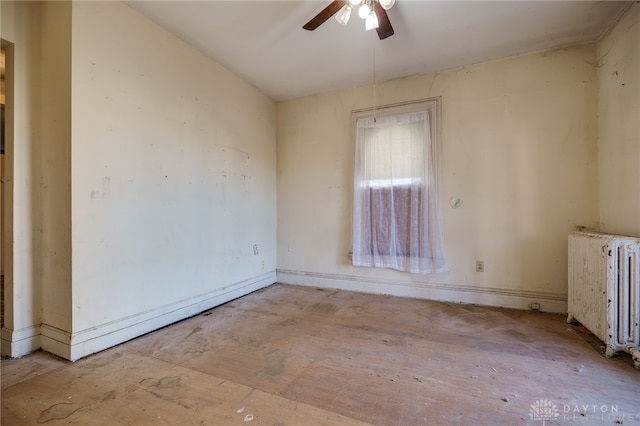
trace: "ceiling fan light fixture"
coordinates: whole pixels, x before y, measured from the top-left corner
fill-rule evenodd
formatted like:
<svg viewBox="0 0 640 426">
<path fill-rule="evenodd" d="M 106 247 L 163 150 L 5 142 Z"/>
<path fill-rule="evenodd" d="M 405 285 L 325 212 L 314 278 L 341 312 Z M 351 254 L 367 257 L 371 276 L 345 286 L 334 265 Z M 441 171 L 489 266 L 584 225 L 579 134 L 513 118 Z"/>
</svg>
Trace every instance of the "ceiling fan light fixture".
<svg viewBox="0 0 640 426">
<path fill-rule="evenodd" d="M 350 18 L 352 10 L 352 6 L 349 4 L 345 4 L 337 13 L 335 17 L 335 18 L 341 25 L 346 26 Z"/>
<path fill-rule="evenodd" d="M 395 0 L 379 0 L 380 5 L 386 10 L 389 10 L 395 4 Z"/>
<path fill-rule="evenodd" d="M 316 29 L 330 18 L 335 17 L 339 24 L 346 26 L 355 8 L 357 7 L 359 16 L 365 21 L 365 28 L 368 30 L 375 28 L 379 39 L 383 40 L 395 34 L 386 11 L 382 6 L 381 1 L 390 8 L 395 2 L 395 0 L 332 0 L 327 6 L 318 13 L 308 22 L 301 27 L 305 30 L 312 31 Z"/>
<path fill-rule="evenodd" d="M 358 11 L 360 18 L 365 19 L 370 15 L 371 11 L 371 10 L 367 4 L 365 3 L 363 3 L 360 7 Z"/>
<path fill-rule="evenodd" d="M 372 11 L 365 19 L 365 29 L 368 30 L 377 29 L 379 26 L 378 20 L 376 14 Z"/>
</svg>

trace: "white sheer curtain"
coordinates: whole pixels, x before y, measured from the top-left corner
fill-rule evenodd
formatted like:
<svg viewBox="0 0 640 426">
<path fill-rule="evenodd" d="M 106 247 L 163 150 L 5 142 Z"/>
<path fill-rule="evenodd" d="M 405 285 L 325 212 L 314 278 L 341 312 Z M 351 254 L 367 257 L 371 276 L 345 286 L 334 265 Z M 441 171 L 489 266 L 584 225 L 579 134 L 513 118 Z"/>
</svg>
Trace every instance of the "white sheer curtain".
<svg viewBox="0 0 640 426">
<path fill-rule="evenodd" d="M 354 193 L 354 207 L 353 264 L 357 266 L 382 267 L 423 274 L 448 271 L 447 263 L 442 241 L 434 180 L 434 172 L 428 111 L 421 111 L 388 116 L 359 118 L 356 123 L 356 155 Z"/>
</svg>

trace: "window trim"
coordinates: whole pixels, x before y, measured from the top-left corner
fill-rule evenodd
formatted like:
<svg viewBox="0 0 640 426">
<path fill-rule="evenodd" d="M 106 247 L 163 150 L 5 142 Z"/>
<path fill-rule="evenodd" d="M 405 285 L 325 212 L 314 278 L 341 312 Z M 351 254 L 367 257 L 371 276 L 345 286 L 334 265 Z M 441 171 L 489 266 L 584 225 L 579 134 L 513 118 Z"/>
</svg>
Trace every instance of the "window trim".
<svg viewBox="0 0 640 426">
<path fill-rule="evenodd" d="M 440 197 L 440 193 L 441 169 L 440 165 L 441 123 L 441 96 L 436 97 L 412 101 L 352 110 L 352 140 L 355 146 L 358 119 L 367 118 L 375 118 L 385 116 L 390 116 L 414 112 L 427 111 L 429 116 L 431 143 L 431 157 L 433 161 L 434 173 L 434 187 L 438 200 Z"/>
<path fill-rule="evenodd" d="M 360 109 L 351 110 L 352 158 L 352 170 L 351 179 L 353 191 L 351 195 L 351 231 L 352 265 L 397 269 L 402 271 L 425 274 L 449 272 L 442 233 L 442 209 L 443 205 L 441 187 L 442 181 L 441 174 L 442 118 L 441 96 L 425 99 Z M 381 258 L 374 261 L 365 257 L 359 248 L 358 263 L 354 263 L 356 258 L 356 252 L 355 241 L 361 239 L 355 235 L 355 194 L 356 188 L 355 181 L 358 146 L 358 119 L 384 117 L 424 111 L 428 112 L 429 118 L 431 143 L 430 150 L 432 167 L 431 174 L 433 180 L 425 190 L 434 192 L 435 198 L 433 207 L 440 220 L 436 228 L 430 228 L 430 232 L 438 232 L 434 243 L 429 245 L 428 256 L 421 256 L 417 258 L 395 254 L 396 259 L 405 258 L 404 262 L 397 263 L 392 258 L 388 261 Z M 411 259 L 417 260 L 417 263 L 406 261 Z"/>
</svg>

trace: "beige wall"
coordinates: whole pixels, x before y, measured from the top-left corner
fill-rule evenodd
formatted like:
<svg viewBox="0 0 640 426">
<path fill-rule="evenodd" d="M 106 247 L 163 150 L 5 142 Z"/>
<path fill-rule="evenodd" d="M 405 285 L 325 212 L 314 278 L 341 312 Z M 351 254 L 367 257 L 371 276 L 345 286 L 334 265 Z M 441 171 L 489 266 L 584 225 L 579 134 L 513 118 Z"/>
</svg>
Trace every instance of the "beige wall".
<svg viewBox="0 0 640 426">
<path fill-rule="evenodd" d="M 5 274 L 6 296 L 5 327 L 2 332 L 2 354 L 21 354 L 40 347 L 39 335 L 43 328 L 71 332 L 70 267 L 70 81 L 70 4 L 63 2 L 2 2 L 2 40 L 8 44 L 7 50 L 13 67 L 8 67 L 7 104 L 7 141 L 5 199 Z"/>
<path fill-rule="evenodd" d="M 10 241 L 12 248 L 8 253 L 6 325 L 2 332 L 2 353 L 18 357 L 40 347 L 69 359 L 76 359 L 176 321 L 274 282 L 276 262 L 275 104 L 263 94 L 121 2 L 2 2 L 2 38 L 10 42 L 9 55 L 15 55 L 15 114 L 15 144 L 9 144 L 7 158 Z"/>
<path fill-rule="evenodd" d="M 525 308 L 531 303 L 539 303 L 543 310 L 560 311 L 566 310 L 567 236 L 577 226 L 598 227 L 596 93 L 595 46 L 588 45 L 536 53 L 423 76 L 415 76 L 370 86 L 303 98 L 278 104 L 278 280 L 284 282 Z M 442 124 L 440 197 L 444 238 L 450 266 L 449 274 L 417 275 L 381 269 L 351 267 L 347 254 L 351 249 L 351 215 L 353 144 L 351 110 L 442 96 Z M 449 197 L 461 197 L 463 206 L 452 210 Z M 475 260 L 485 261 L 485 273 L 475 272 Z"/>
<path fill-rule="evenodd" d="M 5 276 L 5 325 L 2 331 L 2 354 L 23 354 L 39 347 L 37 337 L 41 320 L 40 303 L 42 290 L 36 286 L 42 270 L 37 255 L 39 235 L 37 225 L 40 219 L 35 213 L 42 210 L 33 194 L 33 189 L 37 188 L 40 172 L 37 167 L 36 153 L 41 144 L 42 127 L 41 54 L 41 38 L 39 32 L 41 21 L 41 4 L 36 2 L 12 2 L 4 1 L 0 3 L 2 40 L 7 42 L 7 118 L 6 175 L 5 236 L 4 246 Z"/>
<path fill-rule="evenodd" d="M 120 2 L 45 3 L 1 1 L 2 34 L 11 60 L 8 119 L 6 227 L 6 308 L 1 353 L 20 356 L 40 346 L 73 360 L 274 282 L 277 261 L 279 280 L 285 282 L 523 308 L 538 302 L 543 310 L 564 311 L 566 295 L 566 236 L 578 225 L 640 236 L 640 180 L 634 179 L 640 160 L 638 41 L 639 5 L 634 3 L 618 25 L 600 43 L 525 55 L 453 70 L 304 98 L 274 105 L 267 97 Z M 443 97 L 440 196 L 444 236 L 451 272 L 424 276 L 350 266 L 353 139 L 350 114 L 354 109 L 434 97 Z M 461 197 L 464 205 L 453 210 L 448 203 L 450 197 Z M 475 260 L 485 260 L 485 273 L 474 272 Z"/>
<path fill-rule="evenodd" d="M 5 56 L 4 45 L 2 45 L 2 49 L 0 51 L 1 71 L 0 94 L 0 103 L 2 107 L 2 138 L 4 138 L 5 130 L 4 118 L 5 96 L 6 87 L 5 80 Z M 4 151 L 0 155 L 0 228 L 4 229 L 4 193 L 5 179 L 4 168 L 5 156 Z M 0 273 L 4 276 L 4 260 L 2 248 L 2 243 L 0 240 Z M 4 235 L 4 231 L 2 231 L 2 235 Z"/>
<path fill-rule="evenodd" d="M 34 199 L 39 201 L 36 215 L 39 219 L 36 228 L 42 237 L 38 242 L 37 260 L 41 265 L 36 284 L 42 291 L 41 310 L 42 314 L 41 345 L 46 351 L 57 352 L 56 347 L 67 344 L 72 330 L 71 267 L 71 111 L 71 2 L 43 2 L 41 27 L 42 49 L 42 142 L 34 154 L 41 174 L 41 183 L 35 190 Z"/>
<path fill-rule="evenodd" d="M 72 101 L 73 330 L 71 359 L 98 350 L 108 344 L 146 332 L 274 282 L 276 262 L 275 104 L 267 97 L 185 43 L 120 2 L 78 2 L 73 4 Z M 106 334 L 112 331 L 121 337 L 112 342 Z"/>
<path fill-rule="evenodd" d="M 4 120 L 5 94 L 6 90 L 5 63 L 5 59 L 4 42 L 0 51 L 0 66 L 1 68 L 0 72 L 1 76 L 0 83 L 0 103 L 2 106 L 2 127 L 1 131 L 4 140 L 5 129 Z M 4 199 L 5 175 L 4 170 L 5 156 L 4 151 L 0 155 L 0 229 L 2 229 L 2 236 L 4 236 Z M 4 259 L 3 255 L 2 240 L 0 240 L 0 273 L 4 276 Z"/>
<path fill-rule="evenodd" d="M 608 232 L 640 237 L 640 40 L 640 5 L 635 1 L 620 21 L 597 45 L 599 66 L 598 70 L 599 92 L 598 125 L 600 175 L 600 212 L 603 230 Z"/>
</svg>

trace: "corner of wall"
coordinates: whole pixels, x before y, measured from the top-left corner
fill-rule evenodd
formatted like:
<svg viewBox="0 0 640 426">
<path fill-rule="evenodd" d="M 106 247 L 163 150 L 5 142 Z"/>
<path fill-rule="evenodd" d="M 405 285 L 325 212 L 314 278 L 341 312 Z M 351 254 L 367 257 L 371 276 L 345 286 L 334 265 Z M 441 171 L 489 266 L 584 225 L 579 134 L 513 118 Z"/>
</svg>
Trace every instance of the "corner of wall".
<svg viewBox="0 0 640 426">
<path fill-rule="evenodd" d="M 597 43 L 598 117 L 597 121 L 600 206 L 601 230 L 605 232 L 634 236 L 640 236 L 640 181 L 637 177 L 637 171 L 640 167 L 640 80 L 640 3 L 634 1 L 620 18 Z"/>
</svg>

